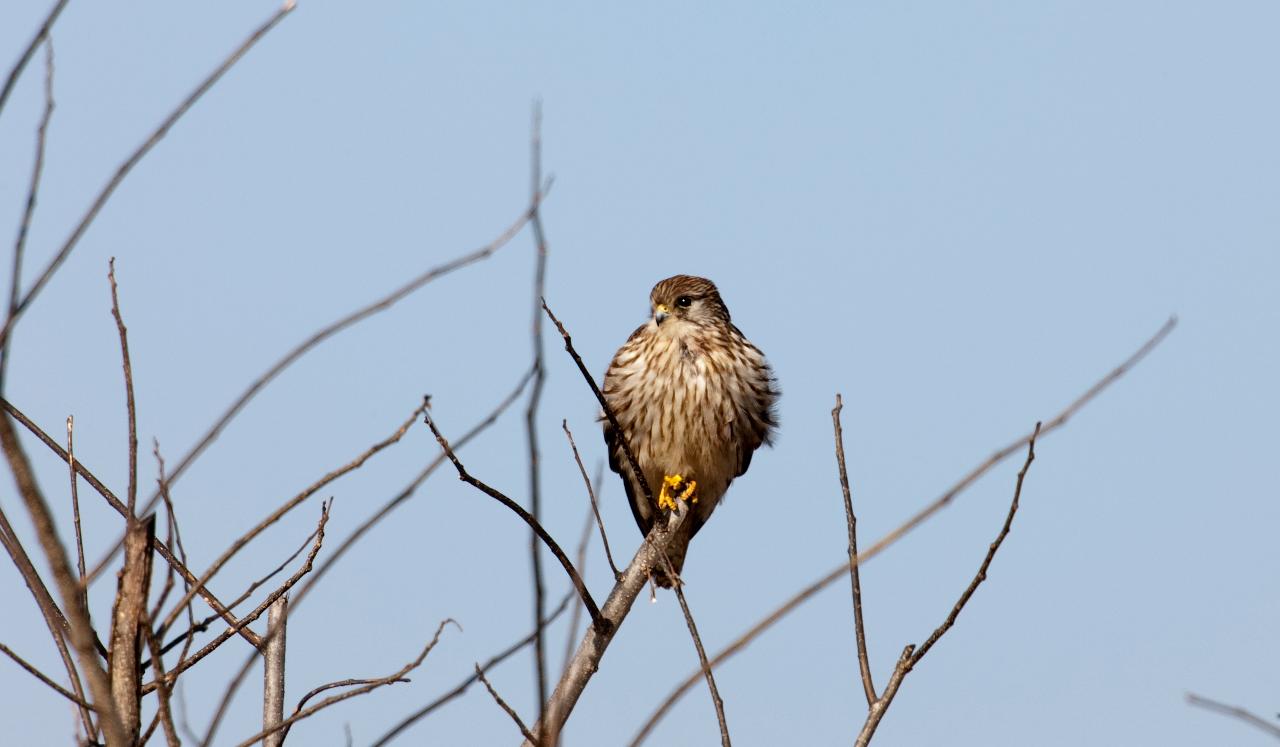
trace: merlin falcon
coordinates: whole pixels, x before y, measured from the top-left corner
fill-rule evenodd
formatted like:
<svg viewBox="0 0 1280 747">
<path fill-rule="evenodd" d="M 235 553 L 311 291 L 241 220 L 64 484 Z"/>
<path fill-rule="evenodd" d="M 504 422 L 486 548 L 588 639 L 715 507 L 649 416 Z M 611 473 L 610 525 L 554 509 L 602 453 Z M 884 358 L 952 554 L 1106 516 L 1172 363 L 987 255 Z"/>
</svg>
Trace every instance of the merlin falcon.
<svg viewBox="0 0 1280 747">
<path fill-rule="evenodd" d="M 678 274 L 657 283 L 650 293 L 651 317 L 632 334 L 610 362 L 602 391 L 644 476 L 655 495 L 650 503 L 636 479 L 618 434 L 606 418 L 603 430 L 611 469 L 622 476 L 627 496 L 640 531 L 647 535 L 655 520 L 676 507 L 677 498 L 689 503 L 690 514 L 668 546 L 667 554 L 675 579 L 660 562 L 653 570 L 653 581 L 664 588 L 678 582 L 689 542 L 711 515 L 734 479 L 746 473 L 756 449 L 771 442 L 776 426 L 775 405 L 780 393 L 763 353 L 731 322 L 730 314 L 714 283 L 704 278 Z"/>
</svg>

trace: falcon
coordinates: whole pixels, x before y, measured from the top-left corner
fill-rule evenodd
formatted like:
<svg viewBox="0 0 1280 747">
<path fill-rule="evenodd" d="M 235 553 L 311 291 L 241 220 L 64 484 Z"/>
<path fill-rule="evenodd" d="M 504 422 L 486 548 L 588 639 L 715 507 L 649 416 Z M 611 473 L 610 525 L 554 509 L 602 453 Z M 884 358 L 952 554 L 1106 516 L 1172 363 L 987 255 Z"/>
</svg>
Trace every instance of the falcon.
<svg viewBox="0 0 1280 747">
<path fill-rule="evenodd" d="M 780 394 L 764 354 L 732 323 L 729 311 L 713 282 L 699 276 L 677 275 L 656 283 L 650 294 L 651 315 L 617 351 L 604 378 L 603 394 L 621 429 L 619 434 L 605 418 L 604 433 L 610 467 L 622 477 L 625 491 L 640 531 L 647 536 L 654 522 L 676 507 L 676 498 L 688 502 L 691 512 L 668 546 L 667 554 L 675 579 L 661 563 L 653 571 L 653 582 L 667 588 L 678 582 L 689 542 L 718 506 L 731 482 L 746 472 L 757 448 L 771 442 L 776 426 L 775 405 Z M 621 443 L 623 438 L 630 447 L 646 481 L 655 494 L 652 503 L 640 487 Z"/>
</svg>

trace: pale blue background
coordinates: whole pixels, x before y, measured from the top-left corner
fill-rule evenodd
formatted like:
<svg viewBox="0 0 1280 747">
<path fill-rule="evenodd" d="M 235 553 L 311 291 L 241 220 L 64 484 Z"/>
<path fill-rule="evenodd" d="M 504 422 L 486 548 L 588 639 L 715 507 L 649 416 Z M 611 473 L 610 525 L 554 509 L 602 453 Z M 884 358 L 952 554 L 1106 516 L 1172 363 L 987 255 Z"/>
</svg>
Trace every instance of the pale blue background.
<svg viewBox="0 0 1280 747">
<path fill-rule="evenodd" d="M 845 526 L 832 457 L 829 412 L 836 391 L 845 393 L 847 440 L 864 544 L 894 527 L 997 446 L 1057 411 L 1177 312 L 1183 322 L 1167 344 L 1040 448 L 1012 535 L 960 622 L 908 679 L 876 738 L 878 744 L 1270 744 L 1264 734 L 1182 703 L 1188 688 L 1273 716 L 1280 668 L 1276 464 L 1280 369 L 1280 107 L 1277 103 L 1280 9 L 1270 2 L 763 4 L 545 5 L 304 2 L 183 120 L 127 181 L 16 332 L 10 398 L 54 433 L 75 413 L 80 457 L 121 493 L 125 485 L 124 397 L 105 272 L 115 255 L 137 379 L 141 439 L 176 459 L 248 382 L 303 336 L 426 268 L 490 241 L 526 204 L 530 102 L 545 101 L 545 167 L 557 180 L 544 212 L 551 249 L 546 294 L 596 373 L 644 315 L 650 284 L 678 271 L 716 279 L 739 325 L 771 358 L 784 391 L 778 447 L 760 455 L 694 546 L 686 572 L 690 602 L 713 651 L 844 556 Z M 281 501 L 391 431 L 428 391 L 445 432 L 458 436 L 505 394 L 528 362 L 532 241 L 527 231 L 491 260 L 453 275 L 314 352 L 257 399 L 175 490 L 196 568 Z M 291 744 L 365 744 L 530 628 L 527 532 L 512 514 L 442 471 L 334 571 L 291 621 L 288 707 L 316 683 L 397 670 L 447 615 L 459 620 L 412 682 L 346 703 L 294 729 Z M 275 5 L 236 3 L 72 3 L 55 29 L 57 98 L 44 189 L 30 242 L 28 284 L 123 157 Z M 718 672 L 737 745 L 848 744 L 863 718 L 847 585 L 841 581 Z M 1008 464 L 863 572 L 872 665 L 881 685 L 903 645 L 926 637 L 971 577 L 1005 513 L 1016 466 Z M 567 745 L 621 744 L 696 661 L 675 602 L 637 605 L 569 724 Z M 547 528 L 575 545 L 587 502 L 558 425 L 568 417 L 590 466 L 602 457 L 591 396 L 554 339 L 548 338 L 549 378 L 541 415 Z M 323 494 L 336 496 L 329 549 L 438 452 L 420 425 L 405 440 Z M 38 55 L 0 119 L 0 239 L 16 233 L 41 98 Z M 69 744 L 73 717 L 60 699 L 8 662 L 0 664 L 6 743 Z M 519 734 L 479 687 L 406 734 L 402 744 L 511 744 Z M 522 420 L 515 410 L 462 455 L 472 472 L 526 500 Z M 7 564 L 0 574 L 0 638 L 54 674 L 61 669 L 25 587 Z M 225 598 L 288 554 L 315 524 L 311 503 L 245 551 L 212 585 Z M 651 744 L 713 744 L 718 737 L 708 695 L 699 685 L 663 723 Z M 194 672 L 187 694 L 198 732 L 245 647 L 236 641 Z M 8 69 L 49 3 L 11 0 L 0 9 L 0 61 Z M 493 682 L 530 722 L 536 715 L 528 655 L 495 669 Z M 640 537 L 612 479 L 602 509 L 617 554 L 629 558 Z M 250 736 L 260 718 L 255 671 L 218 736 L 220 745 Z M 85 487 L 89 556 L 96 559 L 118 522 Z M 50 453 L 32 448 L 46 492 L 68 518 L 66 474 Z M 0 499 L 35 549 L 21 505 L 6 477 Z M 599 599 L 610 581 L 596 545 L 586 575 Z M 107 619 L 111 579 L 95 587 L 95 618 Z M 560 661 L 566 627 L 551 632 L 551 659 Z M 568 586 L 550 565 L 553 599 Z"/>
</svg>

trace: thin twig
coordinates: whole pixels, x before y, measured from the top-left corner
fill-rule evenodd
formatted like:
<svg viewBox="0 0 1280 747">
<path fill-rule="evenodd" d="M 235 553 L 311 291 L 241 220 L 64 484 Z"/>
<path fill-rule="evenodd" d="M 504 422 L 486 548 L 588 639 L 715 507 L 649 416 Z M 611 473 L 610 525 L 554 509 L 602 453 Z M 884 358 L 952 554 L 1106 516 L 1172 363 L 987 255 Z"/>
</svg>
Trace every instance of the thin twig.
<svg viewBox="0 0 1280 747">
<path fill-rule="evenodd" d="M 499 694 L 484 674 L 479 664 L 476 663 L 474 669 L 479 680 L 483 683 L 494 700 L 511 718 L 515 723 L 523 736 L 528 742 L 537 745 L 541 744 L 530 731 L 518 714 Z"/>
<path fill-rule="evenodd" d="M 253 612 L 246 616 L 244 623 L 247 624 L 267 610 L 292 589 L 299 579 L 312 569 L 314 560 L 323 544 L 324 534 L 324 526 L 328 521 L 333 499 L 321 503 L 321 516 L 316 534 L 316 541 L 303 566 L 280 587 L 266 598 Z M 250 669 L 258 660 L 261 654 L 259 649 L 255 649 L 248 656 L 237 673 L 226 687 L 203 738 L 199 742 L 204 747 L 211 743 L 221 721 L 226 714 L 237 690 Z M 203 648 L 184 663 L 188 668 L 201 658 L 214 650 L 233 635 L 234 631 L 228 630 L 220 637 Z M 265 646 L 279 631 L 279 626 L 269 627 L 262 639 Z M 181 673 L 176 671 L 171 676 L 171 680 Z"/>
<path fill-rule="evenodd" d="M 547 546 L 560 562 L 576 589 L 593 621 L 594 626 L 608 625 L 578 572 L 560 546 L 533 516 L 517 503 L 499 491 L 469 474 L 435 424 L 428 409 L 424 414 L 425 422 L 432 431 L 441 447 L 456 469 L 460 479 L 498 501 L 518 515 L 537 535 Z"/>
<path fill-rule="evenodd" d="M 45 159 L 48 127 L 55 107 L 53 94 L 54 54 L 52 39 L 47 33 L 47 23 L 42 34 L 37 34 L 37 40 L 43 36 L 45 43 L 45 63 L 44 95 L 45 105 L 37 130 L 32 170 L 23 213 L 14 247 L 7 315 L 13 315 L 19 303 L 21 276 L 26 244 L 39 193 Z M 11 339 L 7 336 L 0 344 L 0 391 L 3 391 L 7 375 Z M 59 12 L 65 0 L 54 9 Z M 3 108 L 3 97 L 0 97 L 0 108 Z"/>
<path fill-rule="evenodd" d="M 442 451 L 404 488 L 352 532 L 332 553 L 326 560 L 317 567 L 312 575 L 293 597 L 291 602 L 295 610 L 315 585 L 321 581 L 333 565 L 341 559 L 352 546 L 361 539 L 378 523 L 415 494 L 417 490 L 426 480 L 447 458 Z M 453 444 L 455 449 L 459 450 L 489 427 L 517 400 L 532 377 L 532 368 L 521 377 L 514 389 L 491 411 Z"/>
<path fill-rule="evenodd" d="M 39 45 L 47 38 L 52 27 L 65 6 L 69 0 L 58 0 L 48 14 L 8 74 L 4 84 L 0 91 L 0 111 L 2 111 L 17 81 Z"/>
<path fill-rule="evenodd" d="M 9 414 L 66 463 L 71 464 L 70 455 L 42 429 L 10 402 L 0 396 L 0 408 Z M 256 648 L 260 645 L 260 638 L 245 626 L 239 626 L 238 621 L 228 608 L 207 588 L 199 588 L 198 592 L 202 599 L 230 625 L 237 628 L 244 639 Z M 123 517 L 127 516 L 127 506 L 79 460 L 74 460 L 74 469 L 95 491 L 99 493 L 113 510 Z M 194 584 L 197 580 L 184 561 L 173 552 L 168 545 L 157 538 L 153 546 L 156 551 L 183 579 L 186 584 Z M 168 485 L 162 479 L 161 484 Z M 85 584 L 79 584 L 83 589 Z"/>
<path fill-rule="evenodd" d="M 530 220 L 536 253 L 533 287 L 533 307 L 531 331 L 533 354 L 533 380 L 525 418 L 529 465 L 530 512 L 537 523 L 542 521 L 541 501 L 540 458 L 537 425 L 537 416 L 545 379 L 541 313 L 539 303 L 544 291 L 547 249 L 537 198 L 541 191 L 541 107 L 539 102 L 535 102 L 532 115 L 531 134 L 531 199 L 534 205 Z M 540 541 L 536 531 L 530 531 L 529 542 L 533 595 L 532 621 L 535 625 L 544 617 L 545 601 L 545 590 Z M 539 628 L 534 648 L 534 670 L 538 703 L 545 703 L 547 695 L 547 673 L 544 631 Z"/>
<path fill-rule="evenodd" d="M 683 584 L 678 581 L 672 585 L 681 608 L 698 656 L 700 665 L 704 674 L 712 700 L 719 726 L 722 747 L 731 747 L 730 738 L 722 699 L 720 695 L 702 642 L 692 615 L 683 592 Z M 668 572 L 670 578 L 677 579 L 677 574 L 663 553 L 660 556 Z"/>
<path fill-rule="evenodd" d="M 568 666 L 574 651 L 574 645 L 578 639 L 578 629 L 582 609 L 581 605 L 575 605 L 570 617 L 566 632 L 565 647 L 560 670 L 562 673 Z M 587 557 L 586 552 L 589 545 L 593 520 L 590 510 L 586 514 L 575 555 L 575 565 L 581 573 L 586 574 Z"/>
<path fill-rule="evenodd" d="M 436 710 L 466 692 L 479 678 L 474 673 L 451 690 L 440 696 L 425 706 L 406 717 L 379 738 L 371 747 L 383 747 L 402 734 L 410 727 Z M 485 673 L 524 648 L 531 645 L 535 639 L 537 627 L 547 627 L 567 608 L 574 595 L 571 591 L 563 597 L 557 607 L 526 636 L 487 660 L 480 668 Z M 574 610 L 581 609 L 576 604 Z"/>
<path fill-rule="evenodd" d="M 110 257 L 108 277 L 111 292 L 112 314 L 116 324 L 120 343 L 124 381 L 125 385 L 128 426 L 128 474 L 127 507 L 129 520 L 136 516 L 137 478 L 137 448 L 136 409 L 132 370 L 128 346 L 127 331 L 119 308 L 118 291 L 114 268 L 115 257 Z"/>
<path fill-rule="evenodd" d="M 653 493 L 625 436 L 625 432 L 584 362 L 573 346 L 571 337 L 565 327 L 555 316 L 543 299 L 542 308 L 555 325 L 565 343 L 565 348 L 578 367 L 600 405 L 615 434 L 642 493 L 651 504 L 653 501 Z"/>
<path fill-rule="evenodd" d="M 287 728 L 298 721 L 304 719 L 325 708 L 347 699 L 368 693 L 380 687 L 409 680 L 404 676 L 420 666 L 437 643 L 445 626 L 450 623 L 461 630 L 457 623 L 451 619 L 445 619 L 439 625 L 432 639 L 424 648 L 417 658 L 407 664 L 399 670 L 385 677 L 370 680 L 365 685 L 324 699 L 309 708 L 297 711 L 271 729 L 266 729 L 240 743 L 237 747 L 249 747 L 278 730 Z"/>
<path fill-rule="evenodd" d="M 843 442 L 843 432 L 840 417 L 843 406 L 841 395 L 837 393 L 835 406 L 832 412 L 836 456 L 847 521 L 849 569 L 851 581 L 857 655 L 862 683 L 868 707 L 872 706 L 877 697 L 870 669 L 864 627 L 856 535 L 856 516 L 853 509 Z"/>
<path fill-rule="evenodd" d="M 1186 697 L 1188 704 L 1199 707 L 1235 718 L 1262 730 L 1274 737 L 1280 738 L 1280 725 L 1264 719 L 1241 707 L 1231 705 L 1207 698 L 1194 693 L 1187 692 Z"/>
<path fill-rule="evenodd" d="M 75 468 L 74 445 L 74 415 L 69 415 L 66 422 L 68 463 L 76 550 L 78 577 L 79 582 L 84 589 L 82 593 L 84 606 L 88 609 L 87 589 L 85 585 L 86 571 L 80 510 L 78 496 L 78 481 Z"/>
<path fill-rule="evenodd" d="M 606 533 L 599 510 L 597 497 L 591 481 L 588 477 L 572 434 L 565 418 L 562 422 L 562 427 L 568 439 L 575 460 L 585 484 L 589 497 L 593 514 L 601 536 L 607 560 L 616 580 L 621 574 L 613 559 Z"/>
<path fill-rule="evenodd" d="M 325 535 L 325 527 L 329 518 L 333 500 L 321 504 L 321 515 L 316 529 L 314 544 L 300 568 L 278 588 L 268 595 L 259 605 L 188 658 L 180 659 L 167 677 L 170 683 L 176 682 L 178 677 L 223 644 L 227 640 L 240 633 L 242 629 L 258 619 L 280 598 L 289 592 L 300 579 L 312 570 L 315 559 L 322 547 Z M 143 694 L 147 694 L 158 687 L 155 680 L 143 686 Z M 258 656 L 265 639 L 255 636 L 259 642 L 254 648 L 253 657 Z"/>
<path fill-rule="evenodd" d="M 113 706 L 107 675 L 100 665 L 86 608 L 82 603 L 80 585 L 74 575 L 63 543 L 58 534 L 51 510 L 37 483 L 28 457 L 9 418 L 0 416 L 0 442 L 18 490 L 25 504 L 68 615 L 70 638 L 78 655 L 81 669 L 89 681 L 93 704 L 99 715 L 99 724 L 111 745 L 126 744 L 127 737 L 119 717 Z"/>
<path fill-rule="evenodd" d="M 0 544 L 4 547 L 32 594 L 49 630 L 67 673 L 69 681 L 77 698 L 81 701 L 87 702 L 80 676 L 66 642 L 69 632 L 69 625 L 47 588 L 15 533 L 2 507 L 0 507 Z M 81 723 L 88 737 L 92 737 L 95 732 L 89 707 L 80 708 Z"/>
<path fill-rule="evenodd" d="M 360 467 L 376 454 L 399 441 L 425 409 L 425 403 L 416 408 L 411 414 L 391 435 L 368 448 L 349 463 L 330 472 L 280 506 L 251 529 L 234 540 L 228 548 L 212 563 L 164 620 L 163 626 L 167 628 L 174 622 L 185 604 L 219 572 L 224 565 L 252 540 L 296 507 L 338 478 Z"/>
<path fill-rule="evenodd" d="M 145 629 L 148 645 L 153 663 L 156 671 L 158 700 L 156 717 L 162 725 L 168 747 L 178 747 L 181 743 L 173 722 L 171 702 L 172 690 L 168 684 L 166 671 L 159 639 L 149 619 Z M 140 743 L 145 744 L 147 740 L 143 738 Z"/>
<path fill-rule="evenodd" d="M 136 150 L 123 162 L 101 190 L 61 247 L 7 319 L 0 333 L 0 345 L 9 336 L 14 325 L 67 258 L 117 188 L 133 169 L 168 132 L 185 113 L 258 41 L 294 8 L 291 0 L 254 31 L 208 76 L 176 107 Z M 5 92 L 0 94 L 0 107 L 7 96 L 7 85 Z"/>
<path fill-rule="evenodd" d="M 986 473 L 1026 445 L 1032 437 L 1028 433 L 998 450 L 964 476 L 940 496 L 895 529 L 882 537 L 869 548 L 859 553 L 859 565 L 864 564 L 943 508 Z M 758 637 L 822 590 L 848 573 L 849 563 L 844 561 L 796 593 L 748 629 L 711 659 L 712 668 L 717 667 L 741 651 Z M 1041 429 L 1041 438 L 1059 428 L 1104 390 L 1134 367 L 1167 337 L 1177 325 L 1177 317 L 1170 317 L 1158 331 L 1132 354 L 1051 419 L 1046 421 Z M 641 744 L 676 703 L 696 685 L 702 674 L 700 669 L 689 673 L 662 701 L 637 732 L 630 743 L 631 747 Z"/>
<path fill-rule="evenodd" d="M 8 656 L 21 667 L 68 700 L 84 709 L 88 709 L 92 707 L 89 703 L 64 688 L 25 660 L 4 644 L 0 642 L 0 651 Z"/>
<path fill-rule="evenodd" d="M 855 747 L 866 747 L 870 742 L 879 724 L 887 712 L 905 677 L 922 659 L 944 634 L 951 629 L 959 615 L 980 584 L 986 579 L 989 568 L 995 556 L 1009 532 L 1018 508 L 1026 474 L 1035 458 L 1035 441 L 1040 433 L 1042 424 L 1038 421 L 1028 442 L 1026 459 L 1017 476 L 1014 494 L 1004 522 L 995 540 L 991 543 L 978 571 L 951 610 L 942 624 L 918 647 L 911 645 L 905 647 L 897 663 L 883 694 L 870 704 L 865 722 L 855 741 Z"/>
</svg>

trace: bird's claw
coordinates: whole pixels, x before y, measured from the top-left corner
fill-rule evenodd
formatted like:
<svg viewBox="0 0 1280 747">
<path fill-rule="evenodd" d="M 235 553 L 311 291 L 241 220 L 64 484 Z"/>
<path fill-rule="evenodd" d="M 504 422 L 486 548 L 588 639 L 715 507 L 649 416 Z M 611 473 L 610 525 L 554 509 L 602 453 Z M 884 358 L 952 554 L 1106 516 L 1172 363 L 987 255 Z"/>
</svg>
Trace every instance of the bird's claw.
<svg viewBox="0 0 1280 747">
<path fill-rule="evenodd" d="M 665 475 L 657 502 L 659 507 L 674 511 L 677 510 L 676 500 L 686 501 L 690 503 L 696 503 L 698 499 L 696 492 L 696 480 L 685 480 L 683 476 L 678 475 Z"/>
</svg>

